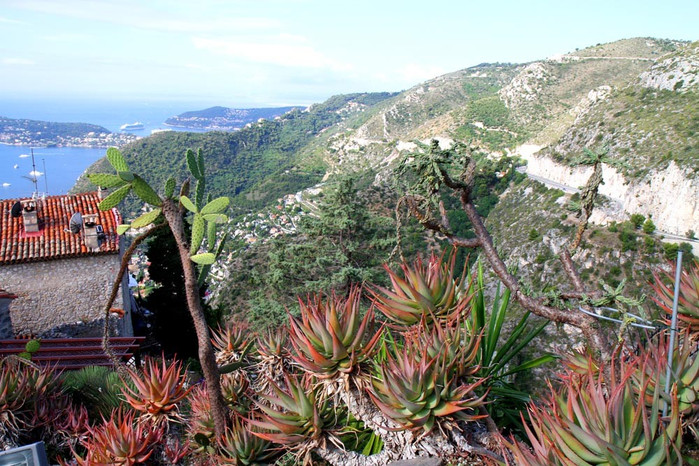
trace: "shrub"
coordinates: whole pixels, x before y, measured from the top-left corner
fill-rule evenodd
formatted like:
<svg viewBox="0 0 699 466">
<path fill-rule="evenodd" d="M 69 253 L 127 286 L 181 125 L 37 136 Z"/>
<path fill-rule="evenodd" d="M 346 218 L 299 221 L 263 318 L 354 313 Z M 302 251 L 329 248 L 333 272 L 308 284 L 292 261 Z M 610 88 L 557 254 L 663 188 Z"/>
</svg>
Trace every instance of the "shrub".
<svg viewBox="0 0 699 466">
<path fill-rule="evenodd" d="M 630 217 L 630 221 L 634 228 L 636 229 L 640 229 L 645 220 L 644 216 L 640 214 L 632 214 Z"/>
</svg>

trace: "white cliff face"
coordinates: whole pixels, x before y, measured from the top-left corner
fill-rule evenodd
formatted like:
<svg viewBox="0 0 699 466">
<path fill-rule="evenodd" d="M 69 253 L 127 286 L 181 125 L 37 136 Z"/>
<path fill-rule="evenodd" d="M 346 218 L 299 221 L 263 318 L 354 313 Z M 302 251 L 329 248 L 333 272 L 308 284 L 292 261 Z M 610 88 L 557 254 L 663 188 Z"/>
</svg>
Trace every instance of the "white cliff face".
<svg viewBox="0 0 699 466">
<path fill-rule="evenodd" d="M 615 203 L 619 203 L 624 212 L 615 212 L 613 208 L 603 209 L 591 219 L 597 223 L 606 223 L 612 220 L 618 221 L 620 216 L 627 216 L 636 212 L 651 217 L 659 230 L 680 235 L 684 235 L 689 230 L 699 231 L 699 180 L 690 178 L 673 162 L 664 170 L 652 173 L 633 183 L 629 183 L 620 172 L 613 168 L 605 165 L 603 169 L 604 183 L 600 188 L 600 193 L 610 198 Z M 571 167 L 557 163 L 550 158 L 536 155 L 541 146 L 523 145 L 516 151 L 520 156 L 528 161 L 527 173 L 575 188 L 585 185 L 591 172 L 591 167 Z"/>
<path fill-rule="evenodd" d="M 644 87 L 681 92 L 687 92 L 699 86 L 699 46 L 696 42 L 687 46 L 687 51 L 681 56 L 672 56 L 652 66 L 649 71 L 642 73 L 639 78 L 640 84 Z"/>
</svg>

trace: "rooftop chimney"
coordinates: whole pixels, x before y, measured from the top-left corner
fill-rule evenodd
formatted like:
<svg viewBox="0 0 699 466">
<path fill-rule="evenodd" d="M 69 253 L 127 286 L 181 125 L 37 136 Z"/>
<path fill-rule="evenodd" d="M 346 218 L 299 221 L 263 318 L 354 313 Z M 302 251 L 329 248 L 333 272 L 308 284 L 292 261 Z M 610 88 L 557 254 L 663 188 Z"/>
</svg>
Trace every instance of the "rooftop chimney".
<svg viewBox="0 0 699 466">
<path fill-rule="evenodd" d="M 30 200 L 21 201 L 22 205 L 22 215 L 25 232 L 39 232 L 38 218 L 37 205 L 36 200 L 32 199 Z"/>
<path fill-rule="evenodd" d="M 98 214 L 83 214 L 84 224 L 84 240 L 87 248 L 93 250 L 99 249 L 101 244 L 100 240 L 100 236 L 104 236 L 103 230 L 101 225 L 97 224 Z"/>
</svg>

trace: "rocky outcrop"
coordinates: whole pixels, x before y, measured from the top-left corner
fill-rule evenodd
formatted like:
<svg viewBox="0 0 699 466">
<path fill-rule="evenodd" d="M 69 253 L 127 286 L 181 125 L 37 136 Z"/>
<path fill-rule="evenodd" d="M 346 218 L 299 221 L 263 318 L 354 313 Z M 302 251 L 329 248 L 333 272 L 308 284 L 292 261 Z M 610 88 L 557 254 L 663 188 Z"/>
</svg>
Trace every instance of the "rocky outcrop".
<svg viewBox="0 0 699 466">
<path fill-rule="evenodd" d="M 640 85 L 647 88 L 685 92 L 696 89 L 699 84 L 699 41 L 689 45 L 686 50 L 682 50 L 681 53 L 675 53 L 662 61 L 654 65 L 646 72 L 642 73 L 639 77 Z"/>
<path fill-rule="evenodd" d="M 523 103 L 535 101 L 539 97 L 543 85 L 548 81 L 554 78 L 550 71 L 546 67 L 542 62 L 536 62 L 528 65 L 506 86 L 501 89 L 498 93 L 500 97 L 508 108 L 514 109 L 522 105 Z"/>
</svg>

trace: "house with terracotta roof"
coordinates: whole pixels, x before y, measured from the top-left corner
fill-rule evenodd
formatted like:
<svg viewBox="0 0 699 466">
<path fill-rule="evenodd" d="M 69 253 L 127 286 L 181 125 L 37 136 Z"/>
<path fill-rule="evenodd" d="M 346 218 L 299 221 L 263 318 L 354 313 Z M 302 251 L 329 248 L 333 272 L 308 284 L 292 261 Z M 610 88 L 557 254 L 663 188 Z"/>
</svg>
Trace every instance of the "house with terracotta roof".
<svg viewBox="0 0 699 466">
<path fill-rule="evenodd" d="M 99 211 L 100 194 L 94 192 L 14 200 L 0 200 L 0 287 L 8 304 L 13 335 L 60 336 L 100 336 L 102 331 L 104 307 L 111 293 L 112 286 L 120 266 L 121 241 L 116 229 L 121 220 L 118 210 Z M 113 334 L 131 336 L 132 330 L 129 307 L 130 298 L 126 276 L 113 307 L 125 310 L 123 317 L 111 323 Z"/>
</svg>

